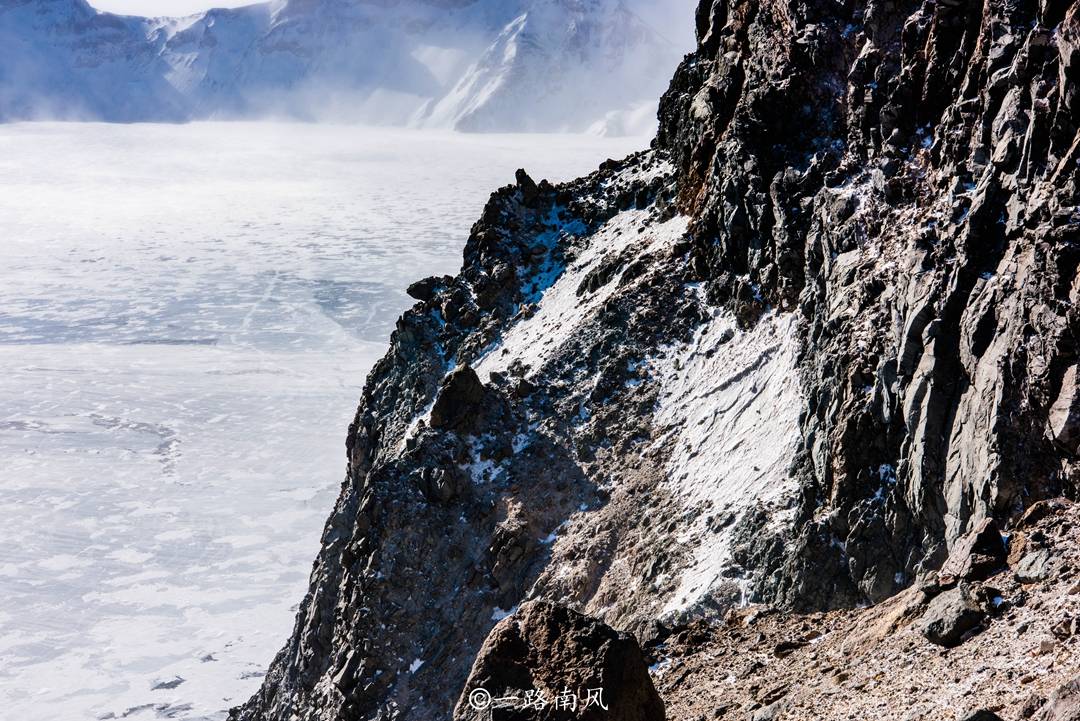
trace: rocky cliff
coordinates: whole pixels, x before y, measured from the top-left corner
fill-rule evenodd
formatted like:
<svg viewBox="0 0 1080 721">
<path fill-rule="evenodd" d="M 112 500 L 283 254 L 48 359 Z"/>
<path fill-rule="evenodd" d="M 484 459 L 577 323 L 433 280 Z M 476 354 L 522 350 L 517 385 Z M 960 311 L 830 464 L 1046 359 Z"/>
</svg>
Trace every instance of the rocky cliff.
<svg viewBox="0 0 1080 721">
<path fill-rule="evenodd" d="M 409 289 L 418 303 L 399 320 L 389 351 L 369 377 L 347 439 L 348 471 L 293 631 L 256 697 L 233 713 L 235 719 L 444 719 L 450 717 L 470 673 L 492 666 L 480 652 L 490 629 L 528 599 L 569 607 L 655 648 L 667 639 L 688 658 L 696 651 L 685 632 L 755 603 L 795 614 L 876 604 L 915 586 L 923 594 L 892 621 L 927 612 L 925 644 L 967 639 L 1001 597 L 952 584 L 980 582 L 1003 562 L 992 545 L 1036 500 L 1077 493 L 1080 396 L 1076 380 L 1080 249 L 1076 162 L 1080 159 L 1080 20 L 1076 3 L 957 0 L 868 2 L 703 0 L 695 16 L 700 47 L 682 63 L 660 105 L 661 130 L 651 148 L 564 186 L 536 183 L 525 173 L 493 195 L 466 243 L 460 275 L 422 280 Z M 669 680 L 659 686 L 672 719 L 702 710 L 670 703 L 672 693 L 694 691 Z"/>
</svg>

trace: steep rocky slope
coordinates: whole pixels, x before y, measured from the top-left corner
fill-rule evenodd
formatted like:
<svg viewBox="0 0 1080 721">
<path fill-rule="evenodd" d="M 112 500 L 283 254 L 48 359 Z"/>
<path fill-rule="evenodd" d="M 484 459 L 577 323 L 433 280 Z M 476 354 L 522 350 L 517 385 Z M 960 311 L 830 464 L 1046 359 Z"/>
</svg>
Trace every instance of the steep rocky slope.
<svg viewBox="0 0 1080 721">
<path fill-rule="evenodd" d="M 983 548 L 1037 500 L 1076 492 L 1080 397 L 1076 382 L 1080 244 L 1077 188 L 1080 28 L 1076 3 L 951 0 L 939 2 L 704 1 L 695 14 L 700 46 L 680 67 L 661 105 L 661 130 L 652 148 L 562 187 L 534 183 L 524 172 L 493 196 L 469 237 L 459 276 L 422 280 L 409 290 L 419 302 L 399 320 L 389 352 L 369 376 L 347 443 L 348 471 L 292 635 L 257 694 L 234 719 L 447 719 L 489 630 L 527 598 L 568 606 L 652 645 L 699 623 L 710 629 L 733 608 L 763 603 L 787 613 L 849 608 L 920 590 L 919 613 L 957 611 L 968 622 L 989 600 L 932 579 L 950 556 L 973 578 Z M 682 684 L 657 676 L 671 719 L 729 707 L 699 676 Z M 975 627 L 938 622 L 928 635 L 961 643 Z M 822 718 L 862 718 L 881 709 L 856 704 L 822 712 Z M 715 694 L 696 707 L 671 702 L 673 693 Z"/>
<path fill-rule="evenodd" d="M 1042 721 L 1073 721 L 1080 713 L 1080 699 L 1074 687 L 1080 664 L 1080 599 L 1077 506 L 1056 501 L 1032 507 L 1035 512 L 1011 529 L 1009 563 L 991 576 L 975 581 L 934 574 L 875 607 L 789 616 L 760 605 L 734 610 L 719 624 L 695 622 L 648 648 L 655 684 L 667 703 L 668 719 L 881 719 L 889 721 L 1017 721 L 1032 718 Z M 959 635 L 948 646 L 932 642 L 926 637 L 927 626 L 944 621 Z M 967 599 L 963 615 L 957 613 L 958 599 Z"/>
</svg>

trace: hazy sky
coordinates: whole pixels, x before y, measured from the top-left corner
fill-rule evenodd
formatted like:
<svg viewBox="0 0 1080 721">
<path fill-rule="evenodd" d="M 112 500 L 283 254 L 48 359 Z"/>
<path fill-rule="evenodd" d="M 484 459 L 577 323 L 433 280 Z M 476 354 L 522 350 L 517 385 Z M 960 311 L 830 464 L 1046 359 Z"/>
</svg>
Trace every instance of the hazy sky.
<svg viewBox="0 0 1080 721">
<path fill-rule="evenodd" d="M 89 0 L 90 4 L 97 9 L 102 11 L 129 15 L 158 16 L 181 16 L 209 9 L 213 7 L 233 7 L 251 4 L 259 0 Z"/>
</svg>

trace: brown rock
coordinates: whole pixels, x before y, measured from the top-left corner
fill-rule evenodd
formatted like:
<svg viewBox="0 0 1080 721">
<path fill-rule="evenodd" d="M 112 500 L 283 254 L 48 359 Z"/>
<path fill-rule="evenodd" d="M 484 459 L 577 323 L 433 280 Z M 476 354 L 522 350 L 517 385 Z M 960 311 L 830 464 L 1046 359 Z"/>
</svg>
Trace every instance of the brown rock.
<svg viewBox="0 0 1080 721">
<path fill-rule="evenodd" d="M 517 612 L 500 622 L 491 632 L 477 656 L 454 713 L 454 721 L 567 721 L 574 719 L 590 721 L 664 721 L 664 705 L 653 685 L 640 649 L 633 636 L 617 632 L 602 622 L 549 602 L 532 601 L 523 604 Z M 597 691 L 603 689 L 599 699 L 603 704 L 597 703 Z M 592 691 L 593 702 L 587 702 Z M 532 706 L 525 707 L 528 698 Z"/>
<path fill-rule="evenodd" d="M 1033 721 L 1080 721 L 1080 679 L 1075 679 L 1060 687 L 1052 693 L 1045 705 L 1032 717 Z"/>
<path fill-rule="evenodd" d="M 1070 502 L 1067 499 L 1061 498 L 1040 500 L 1028 507 L 1017 523 L 1017 527 L 1024 528 L 1034 526 L 1044 519 L 1067 508 Z"/>
<path fill-rule="evenodd" d="M 941 569 L 941 573 L 965 580 L 982 580 L 1003 566 L 1007 555 L 1007 550 L 999 530 L 992 519 L 984 519 L 956 542 L 946 562 Z"/>
</svg>

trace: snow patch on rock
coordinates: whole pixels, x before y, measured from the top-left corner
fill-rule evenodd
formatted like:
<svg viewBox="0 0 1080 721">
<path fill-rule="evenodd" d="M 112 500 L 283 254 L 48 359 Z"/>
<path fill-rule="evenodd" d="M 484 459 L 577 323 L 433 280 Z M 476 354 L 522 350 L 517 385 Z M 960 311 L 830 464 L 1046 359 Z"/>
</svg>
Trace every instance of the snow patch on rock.
<svg viewBox="0 0 1080 721">
<path fill-rule="evenodd" d="M 630 210 L 619 214 L 588 238 L 588 244 L 543 293 L 534 314 L 520 320 L 506 331 L 500 341 L 480 358 L 475 366 L 478 374 L 485 378 L 488 373 L 505 371 L 517 361 L 526 366 L 528 375 L 539 373 L 561 345 L 574 335 L 577 329 L 594 316 L 618 288 L 621 271 L 602 287 L 591 293 L 579 295 L 578 290 L 588 274 L 610 259 L 633 248 L 637 249 L 636 258 L 651 254 L 676 242 L 686 232 L 687 218 L 679 217 L 649 227 L 642 233 L 637 232 L 649 215 L 647 211 Z"/>
<path fill-rule="evenodd" d="M 799 414 L 803 404 L 796 369 L 797 355 L 796 318 L 790 314 L 768 313 L 751 330 L 740 330 L 731 314 L 717 310 L 687 345 L 673 347 L 664 357 L 652 360 L 652 370 L 661 385 L 655 422 L 661 438 L 655 443 L 671 449 L 666 469 L 667 487 L 681 503 L 688 521 L 678 540 L 692 550 L 693 562 L 676 576 L 677 587 L 663 613 L 674 613 L 688 609 L 703 598 L 724 578 L 723 574 L 731 565 L 731 527 L 748 509 L 758 504 L 773 512 L 774 523 L 784 521 L 783 501 L 798 486 L 787 474 L 799 441 Z"/>
</svg>

